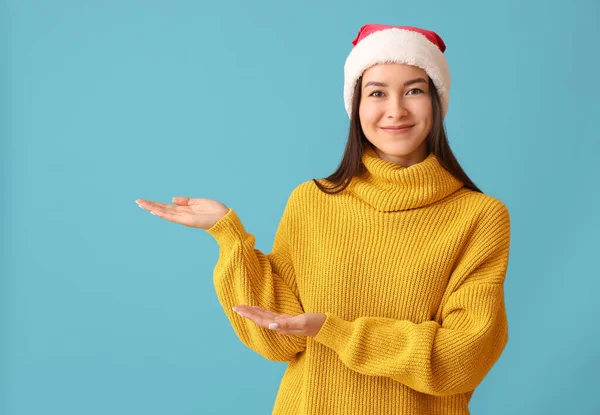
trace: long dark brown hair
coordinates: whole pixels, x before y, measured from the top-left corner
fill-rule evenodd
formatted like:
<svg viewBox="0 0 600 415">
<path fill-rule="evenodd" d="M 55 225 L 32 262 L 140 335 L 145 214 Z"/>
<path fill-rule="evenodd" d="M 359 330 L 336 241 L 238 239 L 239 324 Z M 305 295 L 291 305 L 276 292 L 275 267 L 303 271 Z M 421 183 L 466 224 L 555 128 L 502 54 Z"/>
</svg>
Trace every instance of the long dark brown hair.
<svg viewBox="0 0 600 415">
<path fill-rule="evenodd" d="M 366 137 L 361 126 L 359 116 L 359 106 L 361 99 L 362 76 L 357 80 L 354 90 L 348 139 L 343 157 L 339 166 L 336 171 L 324 179 L 334 184 L 329 188 L 324 186 L 315 179 L 311 179 L 323 193 L 334 194 L 342 191 L 348 186 L 354 176 L 362 174 L 365 170 L 362 161 L 363 148 L 367 145 L 373 147 Z M 468 188 L 478 192 L 483 193 L 470 179 L 463 170 L 450 149 L 443 120 L 441 103 L 436 89 L 431 78 L 429 78 L 429 93 L 432 103 L 433 120 L 431 130 L 426 139 L 428 151 L 433 153 L 447 170 Z"/>
</svg>

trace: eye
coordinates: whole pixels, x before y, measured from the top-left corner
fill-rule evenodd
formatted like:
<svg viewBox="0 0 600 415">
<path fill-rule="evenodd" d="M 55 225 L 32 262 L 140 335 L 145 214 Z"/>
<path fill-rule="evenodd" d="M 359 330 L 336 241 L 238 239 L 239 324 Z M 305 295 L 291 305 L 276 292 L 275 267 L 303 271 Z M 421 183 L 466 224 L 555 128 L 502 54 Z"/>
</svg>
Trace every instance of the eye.
<svg viewBox="0 0 600 415">
<path fill-rule="evenodd" d="M 409 91 L 409 95 L 419 95 L 424 93 L 424 91 L 422 89 L 418 88 L 414 88 L 410 90 Z M 377 90 L 375 91 L 373 91 L 369 96 L 377 97 L 381 97 L 383 95 L 375 95 L 378 94 L 383 94 L 381 91 Z M 416 94 L 412 94 L 410 93 L 414 91 L 418 92 Z"/>
<path fill-rule="evenodd" d="M 413 91 L 419 91 L 420 93 L 416 95 L 419 95 L 421 93 L 424 93 L 424 91 L 418 88 L 414 88 L 410 90 L 409 93 Z M 412 95 L 414 95 L 413 93 Z"/>
<path fill-rule="evenodd" d="M 374 96 L 374 94 L 381 93 L 381 91 L 377 90 L 373 92 L 368 96 Z"/>
</svg>

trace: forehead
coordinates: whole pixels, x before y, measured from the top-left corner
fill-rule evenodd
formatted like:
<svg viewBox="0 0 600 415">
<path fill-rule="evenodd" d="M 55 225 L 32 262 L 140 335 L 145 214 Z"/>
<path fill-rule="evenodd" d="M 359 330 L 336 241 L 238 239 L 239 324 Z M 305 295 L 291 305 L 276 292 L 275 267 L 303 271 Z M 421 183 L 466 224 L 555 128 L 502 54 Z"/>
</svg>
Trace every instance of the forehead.
<svg viewBox="0 0 600 415">
<path fill-rule="evenodd" d="M 400 82 L 404 80 L 420 77 L 428 79 L 427 73 L 422 69 L 412 65 L 393 63 L 384 63 L 382 64 L 377 64 L 370 67 L 363 72 L 363 81 L 373 80 L 377 80 L 381 81 L 385 80 L 392 81 L 396 80 Z"/>
</svg>

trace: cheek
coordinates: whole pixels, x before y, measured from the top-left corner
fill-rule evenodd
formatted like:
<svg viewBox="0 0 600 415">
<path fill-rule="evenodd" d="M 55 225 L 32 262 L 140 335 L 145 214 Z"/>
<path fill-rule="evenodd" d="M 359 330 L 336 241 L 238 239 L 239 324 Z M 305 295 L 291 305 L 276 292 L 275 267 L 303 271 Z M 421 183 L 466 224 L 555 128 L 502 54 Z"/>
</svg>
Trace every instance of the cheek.
<svg viewBox="0 0 600 415">
<path fill-rule="evenodd" d="M 433 116 L 432 107 L 430 102 L 426 102 L 421 105 L 419 105 L 414 108 L 414 112 L 417 117 L 423 124 L 428 125 L 432 124 Z"/>
<path fill-rule="evenodd" d="M 426 124 L 428 127 L 428 129 L 431 128 L 431 127 L 433 123 L 433 115 L 431 110 L 429 110 L 426 115 Z"/>
<path fill-rule="evenodd" d="M 378 116 L 379 112 L 376 106 L 367 104 L 361 104 L 359 111 L 360 118 L 362 124 L 368 128 L 370 126 L 378 121 Z"/>
</svg>

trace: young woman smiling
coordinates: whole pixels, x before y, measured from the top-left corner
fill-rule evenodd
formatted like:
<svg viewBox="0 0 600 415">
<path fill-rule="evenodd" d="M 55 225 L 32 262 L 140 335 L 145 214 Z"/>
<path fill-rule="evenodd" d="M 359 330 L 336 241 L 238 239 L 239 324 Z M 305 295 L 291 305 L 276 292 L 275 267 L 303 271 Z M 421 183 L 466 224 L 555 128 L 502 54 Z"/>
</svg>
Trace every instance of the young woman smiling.
<svg viewBox="0 0 600 415">
<path fill-rule="evenodd" d="M 504 283 L 509 257 L 510 219 L 505 204 L 477 188 L 464 172 L 450 150 L 443 122 L 448 108 L 450 80 L 442 39 L 434 32 L 412 27 L 367 24 L 360 29 L 345 65 L 344 102 L 350 121 L 348 140 L 339 168 L 327 178 L 300 183 L 291 193 L 275 236 L 272 253 L 266 254 L 255 248 L 255 237 L 246 231 L 235 211 L 216 200 L 173 197 L 174 206 L 137 199 L 140 206 L 167 220 L 206 230 L 221 246 L 213 280 L 219 300 L 240 341 L 269 360 L 288 362 L 273 409 L 273 414 L 357 415 L 362 414 L 468 414 L 471 395 L 501 355 L 509 338 L 504 298 Z"/>
</svg>

